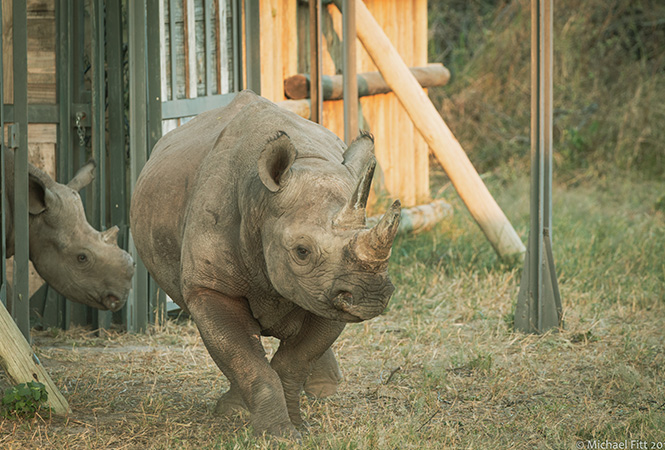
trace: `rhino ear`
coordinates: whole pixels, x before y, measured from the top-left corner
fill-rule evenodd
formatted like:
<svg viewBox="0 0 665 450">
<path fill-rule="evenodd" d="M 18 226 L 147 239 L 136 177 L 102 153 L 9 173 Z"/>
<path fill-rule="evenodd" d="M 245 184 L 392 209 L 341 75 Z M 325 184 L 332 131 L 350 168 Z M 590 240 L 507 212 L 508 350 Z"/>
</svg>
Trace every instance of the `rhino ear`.
<svg viewBox="0 0 665 450">
<path fill-rule="evenodd" d="M 29 175 L 29 192 L 28 199 L 29 203 L 28 207 L 30 215 L 38 215 L 45 211 L 54 200 L 55 194 L 47 187 L 47 183 L 37 174 L 30 172 Z"/>
<path fill-rule="evenodd" d="M 297 152 L 288 135 L 284 131 L 279 131 L 277 136 L 268 141 L 258 160 L 258 173 L 261 180 L 266 187 L 272 192 L 276 192 L 282 188 L 288 180 L 291 173 L 291 167 L 297 156 Z"/>
<path fill-rule="evenodd" d="M 74 190 L 79 191 L 88 185 L 93 181 L 94 177 L 94 172 L 96 167 L 96 163 L 94 159 L 90 159 L 85 165 L 80 168 L 72 179 L 67 184 L 67 186 Z"/>
</svg>

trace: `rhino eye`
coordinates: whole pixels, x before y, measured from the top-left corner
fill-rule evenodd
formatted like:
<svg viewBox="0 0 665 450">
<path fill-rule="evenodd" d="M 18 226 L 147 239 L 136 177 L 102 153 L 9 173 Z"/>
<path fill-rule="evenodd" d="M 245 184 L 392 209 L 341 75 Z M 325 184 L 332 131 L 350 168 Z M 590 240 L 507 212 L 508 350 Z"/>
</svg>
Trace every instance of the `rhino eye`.
<svg viewBox="0 0 665 450">
<path fill-rule="evenodd" d="M 86 255 L 82 253 L 77 256 L 77 259 L 79 263 L 83 263 L 87 262 L 88 259 Z"/>
<path fill-rule="evenodd" d="M 296 254 L 299 259 L 303 261 L 307 259 L 311 252 L 310 250 L 305 247 L 301 245 L 299 245 L 296 249 Z"/>
</svg>

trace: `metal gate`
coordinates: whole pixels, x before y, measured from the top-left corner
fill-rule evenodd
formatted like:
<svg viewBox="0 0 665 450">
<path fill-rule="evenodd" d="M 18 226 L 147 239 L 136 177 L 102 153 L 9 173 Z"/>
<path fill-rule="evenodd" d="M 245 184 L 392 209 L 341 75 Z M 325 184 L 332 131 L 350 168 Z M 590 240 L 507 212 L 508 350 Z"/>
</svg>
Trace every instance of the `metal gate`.
<svg viewBox="0 0 665 450">
<path fill-rule="evenodd" d="M 8 141 L 1 140 L 0 170 L 4 184 L 4 155 L 7 144 L 16 150 L 15 204 L 16 238 L 13 315 L 25 335 L 29 336 L 30 316 L 43 327 L 69 327 L 73 325 L 91 325 L 95 328 L 107 328 L 113 323 L 123 323 L 130 332 L 141 331 L 165 314 L 165 297 L 149 276 L 132 245 L 128 217 L 131 194 L 134 184 L 154 145 L 162 134 L 200 112 L 227 104 L 244 85 L 260 92 L 258 37 L 258 0 L 124 0 L 118 3 L 99 0 L 55 0 L 55 20 L 56 102 L 46 104 L 28 104 L 28 11 L 32 1 L 12 0 L 13 104 L 3 104 L 2 53 L 0 54 L 0 129 L 11 122 Z M 82 194 L 89 222 L 100 231 L 116 224 L 120 229 L 118 244 L 131 252 L 137 263 L 132 292 L 125 308 L 117 313 L 103 312 L 68 301 L 46 284 L 28 302 L 27 123 L 55 124 L 57 131 L 56 165 L 57 181 L 66 183 L 91 155 L 97 162 L 97 174 L 93 183 Z M 6 304 L 5 248 L 3 211 L 0 299 Z M 244 12 L 246 66 L 243 62 L 242 22 Z M 1 207 L 6 208 L 4 194 Z"/>
</svg>

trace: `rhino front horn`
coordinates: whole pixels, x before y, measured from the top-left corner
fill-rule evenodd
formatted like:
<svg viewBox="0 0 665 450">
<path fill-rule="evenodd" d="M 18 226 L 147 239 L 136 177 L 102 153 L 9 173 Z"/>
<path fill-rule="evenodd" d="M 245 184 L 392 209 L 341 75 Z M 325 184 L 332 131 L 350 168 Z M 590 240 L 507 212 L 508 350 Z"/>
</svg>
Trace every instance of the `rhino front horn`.
<svg viewBox="0 0 665 450">
<path fill-rule="evenodd" d="M 393 242 L 399 227 L 401 212 L 401 203 L 397 199 L 383 216 L 377 225 L 370 229 L 359 232 L 353 245 L 354 252 L 359 259 L 368 262 L 375 262 L 384 261 L 388 259 L 390 255 Z"/>
</svg>

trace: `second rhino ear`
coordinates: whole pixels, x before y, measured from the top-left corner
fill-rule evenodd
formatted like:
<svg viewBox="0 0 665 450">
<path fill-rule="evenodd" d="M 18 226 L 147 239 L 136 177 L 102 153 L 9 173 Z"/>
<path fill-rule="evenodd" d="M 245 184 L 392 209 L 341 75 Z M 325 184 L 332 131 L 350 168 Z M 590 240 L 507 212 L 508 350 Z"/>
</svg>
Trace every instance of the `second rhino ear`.
<svg viewBox="0 0 665 450">
<path fill-rule="evenodd" d="M 33 215 L 38 215 L 45 211 L 54 201 L 55 194 L 47 187 L 43 179 L 35 173 L 29 173 L 29 184 L 28 205 L 29 213 Z"/>
<path fill-rule="evenodd" d="M 74 190 L 79 191 L 88 185 L 92 182 L 94 178 L 94 174 L 96 166 L 94 159 L 90 159 L 85 165 L 80 168 L 72 179 L 67 184 L 67 186 Z"/>
<path fill-rule="evenodd" d="M 272 192 L 276 192 L 282 188 L 289 178 L 291 171 L 291 167 L 297 156 L 297 152 L 288 135 L 284 132 L 280 131 L 277 136 L 268 141 L 258 160 L 258 173 L 261 180 L 266 187 Z"/>
</svg>

